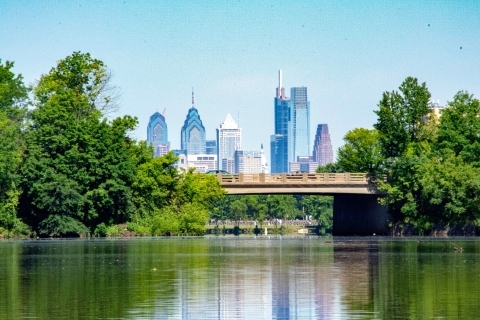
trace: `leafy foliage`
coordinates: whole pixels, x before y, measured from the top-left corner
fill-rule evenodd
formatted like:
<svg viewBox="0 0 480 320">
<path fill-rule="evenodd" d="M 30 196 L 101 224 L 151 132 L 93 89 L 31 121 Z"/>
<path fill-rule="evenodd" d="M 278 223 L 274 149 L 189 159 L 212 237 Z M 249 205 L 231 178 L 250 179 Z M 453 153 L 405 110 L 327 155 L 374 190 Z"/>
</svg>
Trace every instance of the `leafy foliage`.
<svg viewBox="0 0 480 320">
<path fill-rule="evenodd" d="M 387 183 L 381 183 L 381 189 L 388 192 L 388 197 L 382 202 L 389 205 L 391 211 L 398 220 L 412 223 L 421 229 L 428 229 L 437 224 L 447 225 L 454 224 L 478 223 L 480 218 L 480 119 L 480 102 L 466 92 L 460 91 L 442 112 L 440 119 L 430 114 L 428 100 L 430 96 L 425 84 L 418 85 L 416 79 L 407 78 L 400 88 L 402 95 L 397 92 L 385 93 L 379 104 L 378 121 L 374 126 L 380 132 L 380 145 L 382 153 L 387 158 L 386 167 L 389 179 Z"/>
<path fill-rule="evenodd" d="M 65 236 L 69 237 L 76 236 L 84 236 L 89 232 L 88 228 L 79 221 L 71 217 L 57 214 L 50 215 L 39 224 L 39 233 L 46 236 L 55 237 Z"/>
<path fill-rule="evenodd" d="M 345 144 L 337 150 L 337 164 L 347 172 L 364 172 L 375 173 L 381 171 L 383 163 L 383 159 L 379 142 L 380 135 L 375 129 L 371 130 L 363 128 L 355 128 L 355 129 L 348 131 L 344 138 Z"/>
<path fill-rule="evenodd" d="M 22 196 L 22 215 L 34 228 L 51 214 L 60 214 L 77 220 L 92 230 L 97 225 L 103 222 L 107 224 L 124 222 L 128 219 L 134 208 L 131 199 L 130 187 L 135 173 L 135 164 L 132 159 L 132 143 L 126 134 L 136 126 L 137 120 L 128 116 L 108 122 L 95 107 L 104 76 L 104 64 L 91 58 L 89 54 L 75 53 L 58 64 L 50 73 L 42 77 L 35 88 L 36 106 L 31 115 L 32 123 L 26 134 L 27 149 L 22 170 L 23 179 L 22 186 L 25 192 Z"/>
<path fill-rule="evenodd" d="M 333 197 L 327 196 L 305 195 L 271 195 L 267 196 L 261 195 L 233 196 L 228 196 L 212 205 L 210 209 L 210 218 L 216 220 L 226 220 L 239 221 L 240 219 L 247 220 L 257 220 L 261 226 L 265 218 L 274 219 L 302 219 L 306 216 L 310 216 L 319 222 L 324 233 L 331 231 L 333 220 Z"/>
<path fill-rule="evenodd" d="M 381 150 L 385 158 L 394 158 L 399 157 L 405 154 L 411 143 L 417 142 L 424 122 L 424 118 L 430 113 L 430 106 L 429 101 L 431 96 L 427 88 L 425 83 L 419 85 L 417 78 L 407 77 L 398 89 L 401 91 L 384 92 L 381 100 L 379 103 L 379 110 L 374 111 L 378 117 L 377 123 L 374 124 L 374 128 L 378 130 L 380 137 L 379 141 L 381 146 Z"/>
<path fill-rule="evenodd" d="M 345 170 L 339 163 L 335 162 L 336 163 L 329 163 L 325 165 L 317 167 L 316 172 L 317 173 L 341 173 L 345 172 Z"/>
<path fill-rule="evenodd" d="M 28 229 L 17 217 L 17 210 L 19 203 L 19 198 L 22 192 L 19 186 L 20 178 L 19 172 L 22 161 L 22 157 L 25 150 L 25 145 L 23 132 L 28 90 L 23 83 L 23 79 L 21 75 L 16 76 L 11 70 L 14 66 L 13 62 L 7 62 L 3 65 L 0 59 L 0 170 L 0 228 L 7 230 L 15 230 L 13 234 L 20 233 L 29 233 Z"/>
</svg>

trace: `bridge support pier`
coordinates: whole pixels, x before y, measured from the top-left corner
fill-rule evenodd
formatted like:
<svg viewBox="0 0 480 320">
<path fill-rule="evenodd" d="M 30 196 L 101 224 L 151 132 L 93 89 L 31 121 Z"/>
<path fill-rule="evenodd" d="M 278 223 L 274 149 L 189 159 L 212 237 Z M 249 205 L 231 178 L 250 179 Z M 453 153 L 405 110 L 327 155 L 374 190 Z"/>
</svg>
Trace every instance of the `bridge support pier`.
<svg viewBox="0 0 480 320">
<path fill-rule="evenodd" d="M 388 221 L 391 221 L 391 217 L 388 212 L 387 207 L 383 206 L 378 203 L 378 199 L 379 195 L 351 194 L 334 194 L 333 221 L 333 236 L 351 236 L 355 235 L 370 236 L 374 234 L 379 235 L 389 235 Z"/>
</svg>

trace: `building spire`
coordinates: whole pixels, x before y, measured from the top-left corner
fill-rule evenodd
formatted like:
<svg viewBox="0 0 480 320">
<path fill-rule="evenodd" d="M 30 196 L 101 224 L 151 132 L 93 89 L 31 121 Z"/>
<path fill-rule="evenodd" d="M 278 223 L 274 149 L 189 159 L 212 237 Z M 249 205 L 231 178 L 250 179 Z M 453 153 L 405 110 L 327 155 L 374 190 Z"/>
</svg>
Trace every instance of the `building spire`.
<svg viewBox="0 0 480 320">
<path fill-rule="evenodd" d="M 282 70 L 279 70 L 279 82 L 277 90 L 277 98 L 280 99 L 284 98 L 284 91 L 282 85 Z"/>
<path fill-rule="evenodd" d="M 194 90 L 192 86 L 192 109 L 194 106 Z"/>
</svg>

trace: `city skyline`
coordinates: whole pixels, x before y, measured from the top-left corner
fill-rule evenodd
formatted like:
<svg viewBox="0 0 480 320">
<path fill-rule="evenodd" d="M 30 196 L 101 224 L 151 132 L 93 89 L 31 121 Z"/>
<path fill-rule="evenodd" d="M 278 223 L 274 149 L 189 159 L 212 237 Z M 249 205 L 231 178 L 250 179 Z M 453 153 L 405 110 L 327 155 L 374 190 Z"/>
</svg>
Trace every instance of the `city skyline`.
<svg viewBox="0 0 480 320">
<path fill-rule="evenodd" d="M 197 92 L 196 99 L 208 140 L 215 139 L 215 129 L 227 113 L 234 115 L 243 130 L 244 150 L 258 150 L 258 143 L 268 145 L 275 130 L 272 116 L 272 89 L 277 83 L 277 69 L 284 69 L 285 88 L 305 86 L 312 105 L 310 137 L 315 135 L 315 124 L 328 122 L 334 153 L 343 143 L 342 139 L 347 131 L 358 127 L 371 128 L 376 119 L 375 111 L 384 91 L 396 90 L 406 77 L 413 76 L 426 83 L 434 99 L 443 105 L 461 89 L 480 97 L 480 44 L 477 33 L 480 28 L 480 1 L 422 1 L 393 3 L 381 1 L 297 1 L 291 2 L 265 1 L 258 3 L 235 1 L 216 3 L 201 1 L 179 3 L 162 1 L 94 1 L 62 2 L 47 0 L 40 2 L 6 0 L 0 3 L 0 36 L 3 42 L 0 59 L 15 62 L 14 72 L 23 74 L 26 84 L 33 84 L 60 60 L 76 51 L 89 52 L 93 57 L 104 61 L 113 75 L 111 83 L 121 90 L 120 110 L 114 116 L 130 115 L 139 118 L 139 126 L 130 134 L 134 139 L 147 140 L 146 129 L 150 115 L 157 111 L 164 114 L 169 123 L 169 138 L 172 148 L 180 146 L 180 131 L 189 107 L 189 95 L 192 85 Z M 265 147 L 269 159 L 270 147 Z"/>
</svg>

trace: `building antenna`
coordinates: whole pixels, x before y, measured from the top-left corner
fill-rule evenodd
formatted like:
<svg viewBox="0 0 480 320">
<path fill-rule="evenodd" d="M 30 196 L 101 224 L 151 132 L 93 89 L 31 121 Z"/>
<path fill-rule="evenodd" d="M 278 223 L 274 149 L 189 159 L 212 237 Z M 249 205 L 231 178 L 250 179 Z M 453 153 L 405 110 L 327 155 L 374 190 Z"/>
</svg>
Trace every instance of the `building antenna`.
<svg viewBox="0 0 480 320">
<path fill-rule="evenodd" d="M 281 91 L 282 87 L 282 71 L 280 68 L 279 73 L 279 88 Z"/>
<path fill-rule="evenodd" d="M 192 109 L 194 106 L 194 89 L 192 86 Z"/>
</svg>

